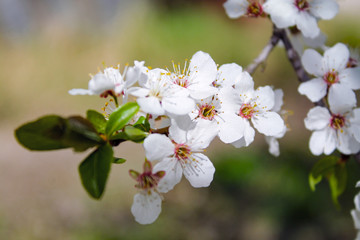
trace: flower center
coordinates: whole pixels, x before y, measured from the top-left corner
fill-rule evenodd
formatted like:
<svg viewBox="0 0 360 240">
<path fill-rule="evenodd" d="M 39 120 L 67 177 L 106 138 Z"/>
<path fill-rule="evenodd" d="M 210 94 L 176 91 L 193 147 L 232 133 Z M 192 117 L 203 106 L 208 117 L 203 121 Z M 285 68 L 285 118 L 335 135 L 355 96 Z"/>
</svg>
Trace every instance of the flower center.
<svg viewBox="0 0 360 240">
<path fill-rule="evenodd" d="M 175 84 L 180 86 L 186 88 L 189 86 L 189 81 L 185 78 L 177 77 L 174 82 Z"/>
<path fill-rule="evenodd" d="M 336 115 L 332 115 L 330 122 L 330 126 L 334 129 L 338 130 L 339 128 L 340 130 L 344 127 L 345 123 L 345 119 L 346 120 L 344 116 L 338 114 Z"/>
<path fill-rule="evenodd" d="M 309 4 L 307 0 L 295 0 L 295 4 L 294 2 L 295 6 L 299 9 L 297 10 L 304 11 L 308 10 L 309 6 Z"/>
<path fill-rule="evenodd" d="M 175 144 L 175 156 L 178 160 L 182 161 L 186 161 L 189 157 L 191 155 L 191 151 L 190 147 L 184 144 Z"/>
<path fill-rule="evenodd" d="M 339 80 L 338 74 L 334 69 L 331 71 L 326 73 L 323 77 L 324 81 L 329 85 L 331 85 L 337 83 Z"/>
<path fill-rule="evenodd" d="M 254 107 L 249 104 L 243 104 L 240 109 L 239 115 L 244 118 L 249 119 L 252 117 L 255 111 Z"/>
<path fill-rule="evenodd" d="M 216 109 L 215 111 L 215 106 L 207 104 L 204 104 L 199 107 L 199 116 L 203 119 L 213 120 L 215 116 L 217 113 Z"/>
<path fill-rule="evenodd" d="M 249 5 L 247 11 L 247 15 L 251 17 L 257 17 L 263 14 L 263 9 L 260 3 L 256 2 L 253 2 L 253 3 Z"/>
<path fill-rule="evenodd" d="M 349 68 L 354 68 L 358 66 L 358 61 L 355 59 L 350 57 L 349 59 L 346 67 Z"/>
</svg>

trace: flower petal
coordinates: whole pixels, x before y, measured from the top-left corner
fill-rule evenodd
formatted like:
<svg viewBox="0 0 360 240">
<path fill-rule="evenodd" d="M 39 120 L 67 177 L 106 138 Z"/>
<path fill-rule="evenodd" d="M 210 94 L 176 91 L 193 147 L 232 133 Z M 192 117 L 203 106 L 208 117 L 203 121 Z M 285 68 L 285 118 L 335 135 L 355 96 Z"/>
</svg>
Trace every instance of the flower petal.
<svg viewBox="0 0 360 240">
<path fill-rule="evenodd" d="M 241 16 L 246 14 L 249 3 L 247 0 L 227 0 L 223 5 L 228 16 L 233 19 L 238 18 Z"/>
<path fill-rule="evenodd" d="M 203 187 L 208 187 L 212 181 L 215 170 L 215 169 L 212 163 L 208 158 L 208 157 L 201 153 L 192 153 L 192 158 L 188 163 L 184 164 L 183 172 L 185 177 L 186 177 L 192 186 L 196 188 Z"/>
<path fill-rule="evenodd" d="M 268 151 L 269 149 L 269 153 L 276 157 L 278 157 L 280 155 L 279 144 L 279 143 L 275 137 L 273 137 L 265 136 L 265 139 L 269 146 Z"/>
<path fill-rule="evenodd" d="M 326 95 L 327 89 L 327 85 L 323 79 L 321 78 L 316 78 L 311 80 L 300 84 L 298 88 L 299 93 L 308 97 L 310 101 L 315 102 L 319 101 L 321 99 Z"/>
<path fill-rule="evenodd" d="M 272 109 L 275 103 L 275 95 L 273 89 L 269 86 L 264 86 L 266 87 L 261 87 L 257 88 L 255 92 L 256 98 L 255 103 L 256 101 L 257 108 L 258 108 L 262 110 L 268 110 Z"/>
<path fill-rule="evenodd" d="M 216 87 L 232 87 L 238 81 L 242 74 L 242 67 L 235 63 L 231 63 L 229 64 L 225 64 L 220 67 L 218 71 L 218 74 L 216 80 Z"/>
<path fill-rule="evenodd" d="M 353 110 L 353 116 L 349 119 L 350 125 L 349 130 L 353 135 L 358 142 L 360 142 L 360 108 L 357 108 Z"/>
<path fill-rule="evenodd" d="M 309 9 L 312 14 L 316 17 L 322 19 L 328 20 L 333 18 L 338 13 L 339 9 L 339 7 L 336 1 L 332 0 L 319 0 L 315 1 L 309 1 L 310 9 Z"/>
<path fill-rule="evenodd" d="M 145 138 L 143 145 L 145 150 L 145 154 L 148 160 L 151 161 L 157 160 L 161 160 L 165 158 L 174 154 L 175 149 L 174 145 L 169 138 L 163 135 L 159 134 L 152 134 Z"/>
<path fill-rule="evenodd" d="M 360 88 L 360 67 L 355 67 L 357 68 L 347 68 L 340 72 L 339 77 L 341 84 L 347 85 L 350 88 L 354 90 L 359 90 Z"/>
<path fill-rule="evenodd" d="M 328 49 L 324 52 L 323 65 L 324 66 L 326 67 L 326 71 L 332 71 L 334 70 L 340 72 L 345 69 L 346 66 L 348 62 L 350 54 L 348 49 L 347 46 L 342 43 L 338 43 L 332 47 Z"/>
<path fill-rule="evenodd" d="M 300 11 L 295 18 L 296 25 L 297 27 L 305 37 L 313 38 L 317 37 L 320 33 L 320 30 L 317 24 L 316 18 L 305 11 Z"/>
<path fill-rule="evenodd" d="M 310 130 L 320 130 L 325 128 L 329 124 L 331 117 L 331 116 L 327 108 L 318 106 L 317 106 L 309 110 L 306 118 L 304 119 L 305 127 Z"/>
<path fill-rule="evenodd" d="M 244 121 L 242 121 L 241 117 L 237 116 L 236 114 L 230 113 L 224 113 L 222 114 L 218 117 L 224 121 L 219 121 L 219 131 L 218 135 L 221 141 L 225 143 L 231 143 L 236 141 L 240 139 L 244 136 Z"/>
<path fill-rule="evenodd" d="M 155 115 L 164 115 L 165 113 L 165 112 L 160 103 L 159 99 L 150 96 L 150 97 L 139 98 L 138 97 L 137 102 L 142 110 L 146 113 L 152 114 Z"/>
<path fill-rule="evenodd" d="M 210 85 L 216 78 L 217 72 L 217 68 L 216 64 L 209 54 L 201 51 L 197 51 L 192 57 L 190 61 L 190 66 L 189 64 L 191 82 L 195 84 L 197 84 Z"/>
<path fill-rule="evenodd" d="M 85 89 L 72 89 L 67 92 L 71 95 L 93 95 L 95 94 L 90 91 L 91 90 Z"/>
<path fill-rule="evenodd" d="M 187 114 L 193 110 L 195 106 L 195 101 L 189 98 L 179 97 L 173 97 L 171 98 L 163 98 L 162 105 L 163 107 L 166 111 L 176 115 L 183 115 Z"/>
<path fill-rule="evenodd" d="M 175 185 L 179 183 L 181 180 L 183 171 L 181 165 L 176 158 L 166 158 L 156 164 L 153 169 L 153 172 L 164 171 L 165 171 L 165 175 L 159 182 L 157 188 L 159 192 L 165 193 L 173 189 Z"/>
<path fill-rule="evenodd" d="M 322 77 L 324 73 L 323 71 L 322 60 L 322 56 L 316 51 L 312 49 L 306 49 L 303 54 L 301 60 L 302 64 L 307 72 L 313 75 L 318 77 Z"/>
<path fill-rule="evenodd" d="M 254 126 L 259 132 L 267 136 L 275 136 L 279 134 L 284 130 L 285 126 L 284 122 L 280 115 L 274 112 L 264 112 L 264 113 L 253 116 L 251 119 Z"/>
<path fill-rule="evenodd" d="M 135 194 L 134 197 L 133 203 L 131 209 L 131 211 L 134 216 L 136 221 L 141 224 L 149 224 L 154 222 L 158 217 L 161 211 L 161 203 L 162 201 L 160 196 L 158 193 L 151 191 L 147 192 L 143 192 Z"/>
<path fill-rule="evenodd" d="M 354 107 L 356 106 L 356 96 L 354 92 L 347 86 L 345 86 L 342 84 L 334 84 L 329 88 L 328 100 L 330 108 L 331 111 L 336 114 L 341 114 L 345 113 L 349 111 Z"/>
</svg>

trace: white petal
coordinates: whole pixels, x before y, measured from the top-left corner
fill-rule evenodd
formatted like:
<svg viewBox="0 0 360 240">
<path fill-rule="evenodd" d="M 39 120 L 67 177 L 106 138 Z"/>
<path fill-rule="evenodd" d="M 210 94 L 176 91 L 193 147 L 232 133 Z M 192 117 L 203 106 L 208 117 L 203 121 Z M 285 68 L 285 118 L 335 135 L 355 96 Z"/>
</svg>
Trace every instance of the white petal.
<svg viewBox="0 0 360 240">
<path fill-rule="evenodd" d="M 150 96 L 151 97 L 139 98 L 138 97 L 137 102 L 142 110 L 143 111 L 150 114 L 159 115 L 164 115 L 165 113 L 165 112 L 160 103 L 158 99 Z"/>
<path fill-rule="evenodd" d="M 93 95 L 95 94 L 90 91 L 91 90 L 83 89 L 72 89 L 67 92 L 71 95 Z"/>
<path fill-rule="evenodd" d="M 216 64 L 209 54 L 201 51 L 199 51 L 193 55 L 190 61 L 189 69 L 190 69 L 191 78 L 191 82 L 194 83 L 206 85 L 210 85 L 216 78 L 217 72 L 217 68 Z"/>
<path fill-rule="evenodd" d="M 339 80 L 341 83 L 342 84 L 346 85 L 350 88 L 354 90 L 359 90 L 360 88 L 360 67 L 355 67 L 357 68 L 347 68 L 342 71 L 341 72 L 339 75 Z"/>
<path fill-rule="evenodd" d="M 143 145 L 145 150 L 145 154 L 147 158 L 149 161 L 160 160 L 164 159 L 166 157 L 170 156 L 174 154 L 175 149 L 174 145 L 169 138 L 163 135 L 159 134 L 152 134 L 145 138 Z"/>
<path fill-rule="evenodd" d="M 102 73 L 97 73 L 99 74 L 94 75 L 91 80 L 90 80 L 88 85 L 88 89 L 96 95 L 98 95 L 104 92 L 104 91 L 111 90 L 115 88 L 115 84 L 110 78 L 106 77 L 106 75 Z"/>
<path fill-rule="evenodd" d="M 322 63 L 322 56 L 316 51 L 312 49 L 308 49 L 306 50 L 305 50 L 303 55 L 301 59 L 302 64 L 307 72 L 318 77 L 322 77 L 324 73 L 322 69 L 323 68 Z"/>
<path fill-rule="evenodd" d="M 216 84 L 220 87 L 231 87 L 241 78 L 242 72 L 242 67 L 235 63 L 231 63 L 229 64 L 225 64 L 220 67 L 218 71 L 217 79 L 216 80 Z"/>
<path fill-rule="evenodd" d="M 253 116 L 251 120 L 255 128 L 261 133 L 267 136 L 275 136 L 281 133 L 285 127 L 284 122 L 280 115 L 274 112 L 264 112 L 264 113 Z"/>
<path fill-rule="evenodd" d="M 185 164 L 183 171 L 184 175 L 189 181 L 192 186 L 196 188 L 203 187 L 208 187 L 212 181 L 215 170 L 215 169 L 212 163 L 208 158 L 208 157 L 203 154 L 199 153 L 193 153 L 192 156 L 193 159 L 189 159 L 189 162 Z"/>
<path fill-rule="evenodd" d="M 275 101 L 275 97 L 274 92 L 270 86 L 267 86 L 263 87 L 259 87 L 255 92 L 256 100 L 255 100 L 257 107 L 258 108 L 262 110 L 269 110 L 273 108 Z"/>
<path fill-rule="evenodd" d="M 354 225 L 356 229 L 360 229 L 360 211 L 358 210 L 351 210 L 351 214 L 354 222 Z M 358 232 L 358 235 L 356 239 L 354 240 L 356 240 L 360 239 L 360 237 L 359 239 L 360 235 Z"/>
<path fill-rule="evenodd" d="M 245 119 L 242 119 L 244 123 L 244 134 L 245 146 L 249 146 L 254 140 L 255 135 L 255 131 L 250 125 L 249 121 Z"/>
<path fill-rule="evenodd" d="M 195 127 L 187 132 L 187 142 L 190 146 L 193 149 L 205 149 L 215 137 L 218 133 L 217 128 L 218 130 L 217 122 L 215 121 L 211 121 L 204 119 L 199 119 Z M 213 130 L 208 130 L 211 129 Z"/>
<path fill-rule="evenodd" d="M 231 143 L 236 141 L 240 139 L 244 136 L 244 122 L 241 117 L 240 117 L 233 113 L 223 113 L 225 114 L 220 114 L 220 118 L 224 121 L 219 121 L 219 131 L 218 135 L 221 141 L 225 143 Z"/>
<path fill-rule="evenodd" d="M 328 100 L 330 108 L 330 109 L 333 113 L 340 114 L 346 113 L 356 106 L 356 98 L 355 93 L 347 86 L 342 85 L 344 84 L 333 84 L 329 89 Z"/>
<path fill-rule="evenodd" d="M 360 143 L 356 141 L 354 137 L 352 136 L 348 130 L 349 129 L 344 128 L 343 131 L 339 131 L 337 132 L 338 136 L 337 148 L 341 153 L 346 154 L 354 154 L 360 151 Z"/>
<path fill-rule="evenodd" d="M 245 139 L 244 137 L 236 141 L 231 143 L 234 147 L 238 148 L 245 147 L 246 145 Z"/>
<path fill-rule="evenodd" d="M 235 87 L 236 92 L 240 93 L 240 94 L 252 91 L 254 91 L 254 82 L 251 76 L 248 72 L 243 72 L 240 77 L 238 82 L 236 80 Z"/>
<path fill-rule="evenodd" d="M 306 118 L 304 119 L 305 127 L 310 130 L 320 130 L 325 128 L 329 124 L 331 117 L 331 116 L 327 108 L 318 106 L 317 106 L 309 110 Z"/>
<path fill-rule="evenodd" d="M 279 28 L 284 28 L 295 25 L 295 20 L 294 15 L 298 14 L 297 13 L 297 9 L 291 1 L 281 1 L 267 0 L 263 6 L 264 11 L 269 14 L 270 14 L 272 22 Z"/>
<path fill-rule="evenodd" d="M 133 87 L 128 89 L 127 93 L 132 95 L 136 97 L 147 97 L 145 96 L 149 95 L 149 89 L 147 89 L 139 87 Z"/>
<path fill-rule="evenodd" d="M 227 0 L 223 5 L 228 16 L 233 19 L 238 18 L 241 16 L 246 14 L 247 10 L 247 8 L 249 4 L 247 0 Z"/>
<path fill-rule="evenodd" d="M 165 158 L 165 159 L 161 161 L 154 166 L 153 171 L 155 173 L 159 171 L 165 171 L 165 175 L 159 182 L 157 188 L 159 192 L 165 193 L 173 189 L 175 185 L 179 183 L 181 180 L 182 175 L 183 171 L 181 166 L 177 159 L 175 158 Z"/>
<path fill-rule="evenodd" d="M 273 137 L 265 136 L 265 139 L 269 146 L 269 149 L 268 149 L 270 153 L 271 154 L 276 157 L 278 157 L 280 155 L 279 144 L 279 143 L 275 137 Z"/>
<path fill-rule="evenodd" d="M 195 105 L 195 101 L 189 98 L 178 97 L 174 97 L 172 98 L 163 98 L 162 105 L 164 109 L 166 111 L 176 115 L 183 115 L 187 114 L 194 109 Z"/>
<path fill-rule="evenodd" d="M 326 94 L 327 89 L 327 85 L 323 79 L 321 78 L 316 78 L 311 80 L 300 84 L 298 88 L 299 93 L 308 97 L 312 102 L 316 102 L 323 98 Z"/>
<path fill-rule="evenodd" d="M 329 155 L 333 152 L 336 147 L 337 143 L 336 131 L 333 129 L 329 127 L 325 129 L 326 131 L 326 137 L 324 149 L 324 154 Z"/>
<path fill-rule="evenodd" d="M 162 202 L 160 195 L 152 191 L 147 192 L 149 193 L 138 193 L 134 195 L 133 205 L 132 203 L 131 211 L 134 216 L 136 221 L 141 224 L 149 224 L 154 222 L 158 217 L 161 211 L 161 200 Z"/>
<path fill-rule="evenodd" d="M 350 125 L 349 130 L 353 135 L 358 142 L 360 142 L 360 108 L 357 108 L 353 110 L 353 114 L 352 118 L 349 119 Z"/>
<path fill-rule="evenodd" d="M 326 66 L 328 72 L 334 70 L 340 72 L 345 69 L 346 66 L 348 62 L 350 54 L 348 49 L 345 44 L 339 43 L 328 49 L 324 52 L 323 65 Z"/>
<path fill-rule="evenodd" d="M 192 98 L 200 100 L 216 94 L 218 91 L 218 89 L 214 87 L 206 85 L 202 85 L 196 84 L 197 85 L 192 85 L 188 87 L 188 89 Z"/>
<path fill-rule="evenodd" d="M 183 119 L 187 121 L 187 122 L 182 123 L 178 123 L 178 121 L 172 120 L 171 123 L 169 130 L 169 135 L 170 139 L 174 140 L 175 142 L 179 144 L 183 144 L 187 142 L 187 131 L 192 128 L 194 128 L 195 123 L 191 122 L 191 119 L 187 118 L 181 118 Z"/>
<path fill-rule="evenodd" d="M 311 15 L 307 12 L 303 11 L 300 11 L 296 17 L 295 22 L 296 20 L 296 25 L 301 32 L 305 37 L 314 38 L 318 36 L 320 34 L 320 30 L 317 24 L 316 18 Z"/>
<path fill-rule="evenodd" d="M 329 128 L 325 128 L 324 130 L 318 131 L 313 132 L 310 138 L 309 145 L 309 147 L 312 153 L 317 156 L 323 153 L 325 148 L 327 149 L 327 154 L 331 153 L 334 149 L 335 151 L 336 144 L 335 140 L 330 140 L 329 137 L 334 135 L 330 132 L 333 130 Z"/>
<path fill-rule="evenodd" d="M 282 89 L 276 89 L 275 91 L 274 89 L 275 98 L 275 102 L 273 108 L 271 109 L 274 113 L 275 112 L 279 113 L 283 104 L 283 98 L 284 94 Z"/>
<path fill-rule="evenodd" d="M 315 16 L 318 18 L 327 20 L 331 19 L 338 13 L 339 9 L 339 7 L 336 1 L 332 0 L 317 0 L 315 1 L 309 1 L 310 7 L 310 12 Z"/>
</svg>

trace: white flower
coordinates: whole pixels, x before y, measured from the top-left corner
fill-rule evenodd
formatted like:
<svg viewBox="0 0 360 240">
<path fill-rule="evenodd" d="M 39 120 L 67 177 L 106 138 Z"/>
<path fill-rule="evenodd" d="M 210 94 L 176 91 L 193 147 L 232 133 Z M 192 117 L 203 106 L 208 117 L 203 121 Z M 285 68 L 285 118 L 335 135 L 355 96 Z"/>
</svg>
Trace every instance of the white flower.
<svg viewBox="0 0 360 240">
<path fill-rule="evenodd" d="M 184 115 L 188 113 L 193 109 L 194 105 L 194 101 L 188 97 L 189 93 L 183 88 L 171 83 L 168 79 L 166 75 L 163 70 L 159 69 L 155 69 L 148 72 L 148 78 L 146 82 L 139 82 L 141 87 L 134 87 L 129 90 L 129 94 L 133 95 L 137 97 L 137 102 L 140 106 L 142 110 L 147 113 L 159 116 L 167 114 Z"/>
<path fill-rule="evenodd" d="M 274 93 L 270 86 L 260 87 L 255 90 L 253 81 L 250 75 L 246 72 L 244 72 L 242 77 L 239 82 L 235 86 L 235 88 L 224 88 L 220 90 L 221 96 L 222 98 L 224 111 L 229 111 L 235 113 L 237 116 L 239 123 L 231 127 L 233 132 L 240 133 L 241 138 L 234 142 L 232 144 L 236 147 L 248 146 L 254 139 L 255 133 L 254 129 L 250 125 L 250 121 L 259 132 L 267 136 L 276 136 L 282 132 L 285 127 L 284 122 L 277 112 L 276 113 L 270 110 L 274 107 L 275 99 Z"/>
<path fill-rule="evenodd" d="M 329 90 L 329 98 L 332 93 L 339 95 L 349 96 L 355 100 L 355 94 L 352 90 L 360 89 L 360 67 L 352 68 L 346 68 L 349 58 L 349 50 L 343 43 L 339 43 L 324 52 L 324 57 L 314 50 L 310 49 L 305 50 L 304 54 L 302 57 L 302 64 L 307 72 L 315 76 L 315 78 L 300 84 L 298 90 L 301 94 L 305 95 L 313 102 L 318 101 L 327 95 Z"/>
<path fill-rule="evenodd" d="M 360 108 L 352 109 L 352 103 L 348 104 L 344 104 L 340 101 L 336 101 L 336 99 L 332 99 L 329 103 L 331 112 L 326 108 L 318 106 L 310 109 L 304 121 L 307 129 L 314 131 L 311 136 L 309 144 L 311 152 L 315 155 L 319 155 L 323 153 L 327 155 L 331 154 L 337 148 L 342 154 L 352 154 L 357 153 L 360 149 Z"/>
<path fill-rule="evenodd" d="M 290 27 L 295 25 L 302 33 L 306 37 L 314 38 L 318 36 L 320 32 L 320 30 L 317 24 L 317 19 L 323 19 L 328 20 L 333 18 L 338 12 L 339 7 L 335 0 L 267 0 L 265 4 L 263 5 L 264 11 L 270 15 L 271 19 L 278 28 L 285 28 Z"/>
<path fill-rule="evenodd" d="M 188 127 L 185 130 L 177 126 L 176 122 L 172 121 L 169 131 L 169 137 L 159 134 L 152 134 L 145 139 L 144 142 L 145 153 L 148 160 L 153 161 L 157 160 L 159 161 L 154 168 L 157 171 L 165 171 L 166 173 L 165 177 L 159 182 L 158 188 L 160 192 L 166 192 L 172 189 L 181 180 L 183 173 L 193 187 L 208 187 L 212 181 L 215 169 L 209 158 L 202 153 L 204 150 L 215 136 L 212 132 L 208 131 L 212 124 L 208 122 L 200 127 L 195 124 L 190 122 L 185 124 Z"/>
<path fill-rule="evenodd" d="M 217 68 L 216 64 L 208 53 L 205 53 L 201 51 L 197 51 L 191 58 L 189 66 L 187 68 L 187 60 L 182 70 L 179 64 L 173 64 L 173 71 L 167 70 L 166 76 L 170 82 L 174 85 L 179 86 L 186 92 L 194 99 L 200 99 L 208 97 L 215 94 L 218 90 L 212 86 L 210 86 L 216 78 L 217 72 Z"/>
<path fill-rule="evenodd" d="M 252 1 L 252 3 L 249 2 L 249 0 L 227 0 L 223 5 L 228 16 L 233 19 L 238 18 L 245 15 L 252 17 L 257 17 L 262 15 L 263 13 L 263 9 L 261 4 L 257 1 Z"/>
<path fill-rule="evenodd" d="M 228 64 L 224 64 L 219 68 L 215 81 L 211 84 L 215 87 L 218 88 L 231 87 L 235 86 L 236 83 L 239 82 L 243 74 L 242 67 L 235 63 L 232 63 Z"/>
<path fill-rule="evenodd" d="M 144 62 L 135 61 L 135 67 L 130 67 L 126 66 L 122 76 L 119 70 L 119 66 L 114 68 L 115 67 L 109 67 L 104 69 L 104 72 L 100 72 L 93 76 L 90 80 L 88 85 L 88 89 L 73 89 L 69 91 L 69 94 L 74 95 L 98 95 L 105 98 L 109 95 L 114 96 L 118 96 L 122 95 L 126 102 L 127 96 L 126 90 L 135 83 L 139 79 L 145 76 L 141 74 L 140 70 L 143 66 Z"/>
<path fill-rule="evenodd" d="M 132 206 L 131 211 L 135 218 L 135 220 L 141 224 L 149 224 L 154 222 L 158 217 L 161 211 L 161 205 L 162 199 L 158 192 L 157 188 L 159 181 L 163 178 L 166 173 L 163 171 L 158 171 L 153 173 L 152 165 L 149 161 L 145 161 L 143 168 L 144 170 L 142 174 L 139 173 L 133 170 L 129 171 L 131 177 L 133 177 L 138 183 L 134 186 L 139 189 L 139 193 L 135 194 Z"/>
<path fill-rule="evenodd" d="M 265 136 L 265 139 L 269 146 L 269 151 L 273 156 L 278 157 L 280 154 L 279 144 L 278 139 L 282 138 L 285 134 L 287 130 L 286 126 L 285 126 L 282 132 L 275 136 Z M 275 91 L 274 89 L 275 98 L 275 102 L 273 107 L 271 110 L 274 112 L 281 114 L 281 108 L 283 104 L 283 91 L 280 89 L 276 89 Z"/>
</svg>

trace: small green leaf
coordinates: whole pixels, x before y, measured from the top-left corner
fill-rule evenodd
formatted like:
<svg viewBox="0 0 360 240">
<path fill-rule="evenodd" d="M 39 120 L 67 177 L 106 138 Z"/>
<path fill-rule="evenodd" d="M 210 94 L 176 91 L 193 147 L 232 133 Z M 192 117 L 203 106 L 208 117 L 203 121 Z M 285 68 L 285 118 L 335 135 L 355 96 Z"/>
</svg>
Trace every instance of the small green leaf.
<svg viewBox="0 0 360 240">
<path fill-rule="evenodd" d="M 87 113 L 87 118 L 93 125 L 97 131 L 97 132 L 102 133 L 104 134 L 107 121 L 104 116 L 100 113 L 94 110 L 88 110 Z"/>
<path fill-rule="evenodd" d="M 82 183 L 87 192 L 94 198 L 97 199 L 101 198 L 104 191 L 113 160 L 113 151 L 112 147 L 108 144 L 104 144 L 97 149 L 93 152 L 81 163 L 79 167 L 79 171 Z"/>
<path fill-rule="evenodd" d="M 329 176 L 329 184 L 331 191 L 332 198 L 335 205 L 339 208 L 340 208 L 340 206 L 338 202 L 338 198 L 344 191 L 346 187 L 347 177 L 347 173 L 346 164 L 344 163 L 340 163 L 336 165 L 335 170 L 333 174 Z"/>
<path fill-rule="evenodd" d="M 315 191 L 315 188 L 318 183 L 321 182 L 322 178 L 322 176 L 321 175 L 316 178 L 310 173 L 309 176 L 309 181 L 310 187 L 312 191 Z"/>
<path fill-rule="evenodd" d="M 118 158 L 114 157 L 113 162 L 113 163 L 118 164 L 122 164 L 126 162 L 126 159 L 122 158 Z"/>
<path fill-rule="evenodd" d="M 143 116 L 141 116 L 133 126 L 136 128 L 137 128 L 145 132 L 149 132 L 150 130 L 150 125 L 148 120 Z"/>
<path fill-rule="evenodd" d="M 124 131 L 128 138 L 128 140 L 139 143 L 143 141 L 148 135 L 148 133 L 141 130 L 137 128 L 130 126 L 126 126 L 124 129 Z"/>
<path fill-rule="evenodd" d="M 112 135 L 115 132 L 123 128 L 139 110 L 139 105 L 135 102 L 128 102 L 120 107 L 109 116 L 109 119 L 106 126 L 105 132 L 108 137 Z"/>
</svg>

